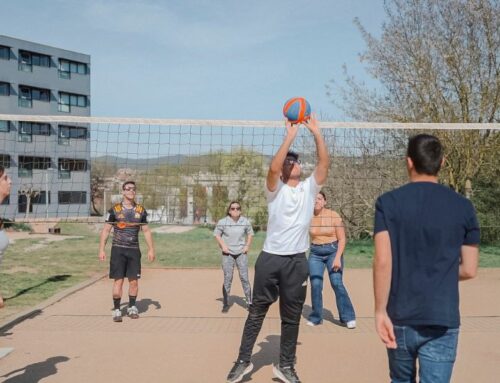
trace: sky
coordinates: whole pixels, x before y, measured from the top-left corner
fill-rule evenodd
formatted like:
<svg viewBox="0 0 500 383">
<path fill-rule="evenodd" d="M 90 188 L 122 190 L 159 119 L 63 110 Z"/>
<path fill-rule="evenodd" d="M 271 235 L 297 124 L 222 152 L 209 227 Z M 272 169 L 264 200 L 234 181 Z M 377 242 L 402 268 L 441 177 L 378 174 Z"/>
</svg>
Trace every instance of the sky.
<svg viewBox="0 0 500 383">
<path fill-rule="evenodd" d="M 359 58 L 366 46 L 353 20 L 357 16 L 365 28 L 375 36 L 379 35 L 385 16 L 382 0 L 137 0 L 0 0 L 1 34 L 91 55 L 91 112 L 93 116 L 191 119 L 282 120 L 282 107 L 287 98 L 305 96 L 311 104 L 313 111 L 329 120 L 343 121 L 347 119 L 326 94 L 325 86 L 332 78 L 342 84 L 344 63 L 350 74 L 374 87 L 378 84 L 369 77 Z M 334 98 L 339 93 L 334 89 Z"/>
</svg>

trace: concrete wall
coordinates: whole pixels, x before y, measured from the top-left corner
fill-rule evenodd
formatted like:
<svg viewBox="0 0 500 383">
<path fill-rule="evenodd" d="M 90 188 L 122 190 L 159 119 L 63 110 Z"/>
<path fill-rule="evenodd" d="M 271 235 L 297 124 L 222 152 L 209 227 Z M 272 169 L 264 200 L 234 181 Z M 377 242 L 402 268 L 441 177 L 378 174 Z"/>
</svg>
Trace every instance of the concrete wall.
<svg viewBox="0 0 500 383">
<path fill-rule="evenodd" d="M 90 215 L 90 126 L 79 124 L 65 124 L 67 125 L 88 127 L 88 139 L 67 139 L 64 145 L 59 142 L 57 123 L 51 123 L 51 136 L 32 135 L 32 142 L 20 142 L 19 137 L 19 121 L 11 121 L 11 132 L 0 132 L 0 154 L 8 154 L 11 158 L 11 166 L 7 170 L 13 181 L 9 205 L 0 205 L 0 215 L 6 218 L 18 218 L 25 217 L 25 213 L 19 213 L 18 200 L 18 190 L 30 184 L 36 189 L 44 191 L 49 189 L 51 197 L 50 206 L 34 204 L 30 216 L 38 218 L 49 217 L 65 217 L 86 216 Z M 79 53 L 0 35 L 0 45 L 10 47 L 10 60 L 0 59 L 0 82 L 10 83 L 10 96 L 0 96 L 0 114 L 39 115 L 90 116 L 90 56 Z M 18 160 L 19 156 L 51 157 L 51 170 L 33 170 L 31 177 L 18 177 Z M 19 106 L 19 85 L 46 89 L 50 89 L 50 101 L 33 100 L 31 108 Z M 19 70 L 19 50 L 24 50 L 50 56 L 51 68 L 32 65 L 32 71 Z M 69 179 L 59 178 L 58 164 L 59 158 L 81 159 L 87 161 L 87 171 L 72 172 Z M 87 107 L 72 106 L 69 113 L 59 111 L 59 92 L 64 92 L 87 96 Z M 59 74 L 59 59 L 63 59 L 87 64 L 88 74 L 71 73 L 69 79 L 61 78 Z M 58 191 L 86 191 L 86 204 L 58 204 Z"/>
</svg>

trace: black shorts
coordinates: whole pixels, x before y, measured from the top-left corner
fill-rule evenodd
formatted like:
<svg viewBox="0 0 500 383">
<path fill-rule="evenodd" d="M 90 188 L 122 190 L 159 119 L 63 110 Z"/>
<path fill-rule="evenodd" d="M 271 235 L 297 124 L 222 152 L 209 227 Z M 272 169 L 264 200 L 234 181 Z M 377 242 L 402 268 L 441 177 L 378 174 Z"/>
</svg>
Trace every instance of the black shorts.
<svg viewBox="0 0 500 383">
<path fill-rule="evenodd" d="M 125 278 L 132 279 L 139 279 L 141 275 L 141 253 L 139 248 L 128 248 L 113 246 L 111 250 L 110 267 L 109 278 L 114 279 L 121 279 Z"/>
</svg>

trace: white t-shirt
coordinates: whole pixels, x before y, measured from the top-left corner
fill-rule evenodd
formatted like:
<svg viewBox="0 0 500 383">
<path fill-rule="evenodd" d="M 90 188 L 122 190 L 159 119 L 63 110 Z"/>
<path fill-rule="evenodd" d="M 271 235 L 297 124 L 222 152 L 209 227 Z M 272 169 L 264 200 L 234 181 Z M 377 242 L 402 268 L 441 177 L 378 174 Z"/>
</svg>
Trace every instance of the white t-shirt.
<svg viewBox="0 0 500 383">
<path fill-rule="evenodd" d="M 309 247 L 309 230 L 310 224 L 314 210 L 314 204 L 317 193 L 321 190 L 321 185 L 318 185 L 313 174 L 304 181 L 300 182 L 296 187 L 289 186 L 280 180 L 276 190 L 271 192 L 265 187 L 268 206 L 268 217 L 267 234 L 263 248 L 265 252 L 281 255 L 287 255 L 299 253 L 307 251 Z"/>
</svg>

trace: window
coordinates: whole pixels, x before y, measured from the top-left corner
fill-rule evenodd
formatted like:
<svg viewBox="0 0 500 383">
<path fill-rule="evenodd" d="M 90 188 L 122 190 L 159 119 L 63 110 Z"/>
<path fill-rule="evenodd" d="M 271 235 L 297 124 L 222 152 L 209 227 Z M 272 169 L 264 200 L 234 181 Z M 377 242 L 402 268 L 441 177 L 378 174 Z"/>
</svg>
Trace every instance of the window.
<svg viewBox="0 0 500 383">
<path fill-rule="evenodd" d="M 59 136 L 59 144 L 64 145 L 69 145 L 69 139 L 88 139 L 88 131 L 86 127 L 69 126 L 63 125 L 59 125 L 58 138 Z"/>
<path fill-rule="evenodd" d="M 32 141 L 31 137 L 28 138 L 24 136 L 40 135 L 49 136 L 51 131 L 50 124 L 46 123 L 20 122 L 19 127 L 19 141 L 26 142 L 30 142 Z"/>
<path fill-rule="evenodd" d="M 71 78 L 71 73 L 75 73 L 84 75 L 88 74 L 88 68 L 87 64 L 68 60 L 64 59 L 59 59 L 59 77 L 67 79 Z"/>
<path fill-rule="evenodd" d="M 10 83 L 4 82 L 0 82 L 0 96 L 10 96 Z"/>
<path fill-rule="evenodd" d="M 51 60 L 50 56 L 33 52 L 19 50 L 19 70 L 31 72 L 32 70 L 32 66 L 46 67 L 50 68 L 51 64 Z"/>
<path fill-rule="evenodd" d="M 59 179 L 67 179 L 71 178 L 71 172 L 78 171 L 87 171 L 87 161 L 82 159 L 72 159 L 60 158 L 58 161 Z"/>
<path fill-rule="evenodd" d="M 32 123 L 32 134 L 35 135 L 42 135 L 49 136 L 50 134 L 50 125 L 46 123 Z"/>
<path fill-rule="evenodd" d="M 72 106 L 83 107 L 87 107 L 88 103 L 87 96 L 83 95 L 74 94 L 63 92 L 59 92 L 59 111 L 64 112 L 70 112 Z"/>
<path fill-rule="evenodd" d="M 75 159 L 59 158 L 58 162 L 59 166 L 59 170 L 76 171 L 86 171 L 87 169 L 87 161 L 82 159 Z"/>
<path fill-rule="evenodd" d="M 85 204 L 86 202 L 86 192 L 84 191 L 59 191 L 58 194 L 58 203 L 61 204 Z"/>
<path fill-rule="evenodd" d="M 46 198 L 47 192 L 45 191 L 40 191 L 37 195 L 31 198 L 31 203 L 34 204 L 46 204 Z M 51 194 L 49 190 L 48 195 L 48 202 L 50 205 L 51 201 Z"/>
<path fill-rule="evenodd" d="M 0 59 L 9 60 L 10 58 L 10 47 L 0 45 Z"/>
<path fill-rule="evenodd" d="M 45 170 L 51 167 L 51 161 L 50 157 L 44 157 L 22 156 L 18 156 L 18 173 L 19 177 L 32 177 L 32 170 Z"/>
<path fill-rule="evenodd" d="M 10 155 L 4 154 L 0 154 L 0 165 L 4 167 L 5 168 L 10 168 L 11 164 Z"/>
<path fill-rule="evenodd" d="M 2 120 L 0 120 L 0 132 L 9 132 L 10 130 L 10 121 Z"/>
<path fill-rule="evenodd" d="M 45 102 L 50 101 L 50 90 L 46 89 L 44 89 L 32 88 L 32 100 L 47 101 Z"/>
<path fill-rule="evenodd" d="M 50 89 L 37 88 L 20 85 L 19 88 L 19 103 L 18 103 L 20 107 L 27 107 L 32 108 L 32 100 L 42 101 L 46 102 L 50 102 Z"/>
</svg>

